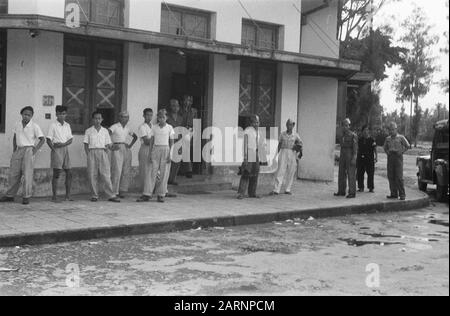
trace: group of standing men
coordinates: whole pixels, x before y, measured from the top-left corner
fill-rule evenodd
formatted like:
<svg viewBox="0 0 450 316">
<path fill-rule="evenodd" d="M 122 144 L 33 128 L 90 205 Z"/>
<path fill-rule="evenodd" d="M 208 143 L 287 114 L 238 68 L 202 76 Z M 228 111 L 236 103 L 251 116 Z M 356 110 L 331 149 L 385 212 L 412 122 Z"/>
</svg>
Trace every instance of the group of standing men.
<svg viewBox="0 0 450 316">
<path fill-rule="evenodd" d="M 367 174 L 367 185 L 370 193 L 374 193 L 374 179 L 375 165 L 378 159 L 376 142 L 374 138 L 370 136 L 370 130 L 367 125 L 362 128 L 359 140 L 356 133 L 352 132 L 350 128 L 350 119 L 346 119 L 342 122 L 343 132 L 340 142 L 339 174 L 338 179 L 338 192 L 333 195 L 338 196 L 345 196 L 348 198 L 356 198 L 356 186 L 358 182 L 358 192 L 364 192 L 364 178 L 366 172 Z M 388 159 L 387 164 L 387 171 L 389 183 L 390 193 L 386 198 L 405 200 L 406 196 L 403 178 L 403 154 L 410 148 L 410 144 L 403 135 L 398 134 L 396 123 L 391 122 L 388 127 L 389 135 L 386 139 L 383 147 Z M 347 182 L 349 188 L 346 196 L 347 186 Z"/>
<path fill-rule="evenodd" d="M 103 183 L 105 193 L 111 202 L 120 202 L 127 192 L 130 184 L 132 156 L 131 150 L 138 139 L 142 142 L 139 154 L 139 173 L 142 190 L 142 196 L 136 201 L 141 202 L 149 201 L 156 194 L 158 202 L 164 202 L 164 197 L 175 197 L 174 193 L 170 195 L 167 189 L 168 183 L 176 184 L 175 180 L 179 167 L 179 163 L 172 163 L 170 151 L 175 141 L 175 134 L 174 127 L 181 126 L 192 128 L 193 121 L 197 114 L 196 109 L 192 107 L 192 96 L 184 95 L 183 100 L 183 107 L 181 115 L 178 100 L 170 100 L 170 114 L 165 110 L 158 111 L 156 124 L 152 125 L 153 111 L 150 107 L 143 110 L 144 123 L 140 125 L 137 134 L 132 132 L 128 124 L 130 117 L 126 111 L 119 113 L 119 121 L 108 128 L 102 127 L 103 117 L 102 112 L 96 111 L 92 114 L 92 126 L 86 130 L 83 142 L 87 160 L 87 170 L 91 194 L 91 202 L 97 202 L 99 198 L 98 184 L 100 178 Z M 33 122 L 34 110 L 31 106 L 26 106 L 20 112 L 22 120 L 15 125 L 13 131 L 13 154 L 11 160 L 9 174 L 9 185 L 6 195 L 0 198 L 0 202 L 13 202 L 22 182 L 23 205 L 29 204 L 33 188 L 33 177 L 35 156 L 44 144 L 46 139 L 51 152 L 51 160 L 50 165 L 53 170 L 52 187 L 53 195 L 52 200 L 57 202 L 57 192 L 58 184 L 61 174 L 65 172 L 65 201 L 72 201 L 71 195 L 72 177 L 69 147 L 74 141 L 70 124 L 66 122 L 67 112 L 67 106 L 56 106 L 56 114 L 57 120 L 51 124 L 46 138 L 39 126 Z M 187 171 L 186 175 L 192 178 L 192 167 L 191 163 L 186 162 Z"/>
</svg>

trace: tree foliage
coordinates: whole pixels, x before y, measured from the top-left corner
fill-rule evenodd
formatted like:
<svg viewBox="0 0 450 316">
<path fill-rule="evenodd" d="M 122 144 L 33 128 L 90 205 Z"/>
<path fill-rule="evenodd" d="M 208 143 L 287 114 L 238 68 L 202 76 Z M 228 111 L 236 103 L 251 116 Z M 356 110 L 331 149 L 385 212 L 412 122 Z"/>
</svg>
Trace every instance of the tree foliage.
<svg viewBox="0 0 450 316">
<path fill-rule="evenodd" d="M 438 38 L 430 33 L 431 27 L 428 22 L 424 12 L 421 8 L 416 7 L 411 16 L 402 23 L 402 26 L 406 32 L 400 39 L 403 46 L 407 49 L 407 53 L 403 55 L 400 65 L 401 73 L 395 77 L 393 87 L 396 93 L 398 101 L 402 102 L 409 100 L 414 103 L 414 110 L 416 117 L 413 121 L 411 132 L 411 137 L 415 140 L 419 128 L 421 113 L 421 109 L 419 103 L 419 99 L 428 93 L 432 84 L 433 73 L 437 70 L 431 51 L 431 47 L 437 43 Z"/>
</svg>

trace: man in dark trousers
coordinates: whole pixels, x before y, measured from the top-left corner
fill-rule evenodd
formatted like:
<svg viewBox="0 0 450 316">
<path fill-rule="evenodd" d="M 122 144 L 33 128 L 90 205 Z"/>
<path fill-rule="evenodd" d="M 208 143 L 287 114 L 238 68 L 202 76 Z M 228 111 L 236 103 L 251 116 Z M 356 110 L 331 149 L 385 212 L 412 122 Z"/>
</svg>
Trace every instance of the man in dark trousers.
<svg viewBox="0 0 450 316">
<path fill-rule="evenodd" d="M 340 142 L 341 149 L 340 154 L 339 165 L 338 188 L 338 192 L 333 195 L 338 196 L 346 196 L 347 178 L 348 180 L 348 185 L 349 189 L 348 193 L 347 198 L 355 198 L 356 194 L 356 167 L 357 153 L 358 139 L 357 135 L 350 130 L 350 121 L 347 117 L 342 123 L 343 129 L 343 135 Z"/>
<path fill-rule="evenodd" d="M 182 127 L 184 124 L 184 119 L 180 111 L 180 107 L 178 99 L 171 99 L 169 102 L 169 110 L 167 116 L 167 124 L 171 125 L 174 129 L 178 127 Z M 168 184 L 173 185 L 179 185 L 176 181 L 181 162 L 171 161 L 170 172 L 168 180 Z M 175 142 L 179 141 L 182 137 L 182 135 L 177 135 L 177 139 L 175 139 Z M 181 154 L 181 149 L 178 153 Z"/>
<path fill-rule="evenodd" d="M 357 169 L 358 191 L 360 192 L 364 192 L 364 176 L 367 172 L 367 185 L 369 192 L 374 193 L 374 179 L 375 165 L 377 161 L 377 150 L 376 152 L 377 145 L 375 140 L 370 134 L 370 130 L 368 125 L 364 125 L 362 129 L 362 136 L 363 137 L 359 138 L 358 145 Z"/>
</svg>

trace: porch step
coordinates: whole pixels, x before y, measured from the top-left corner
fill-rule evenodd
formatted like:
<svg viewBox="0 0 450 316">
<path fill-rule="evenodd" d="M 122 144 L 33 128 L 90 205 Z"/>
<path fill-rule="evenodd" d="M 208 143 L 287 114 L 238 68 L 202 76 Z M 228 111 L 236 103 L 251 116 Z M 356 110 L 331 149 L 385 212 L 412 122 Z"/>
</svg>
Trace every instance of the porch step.
<svg viewBox="0 0 450 316">
<path fill-rule="evenodd" d="M 186 178 L 182 176 L 178 176 L 177 181 L 178 185 L 169 185 L 169 192 L 173 192 L 181 194 L 207 194 L 213 192 L 228 190 L 232 190 L 232 183 L 223 181 L 219 179 L 212 179 L 208 177 L 202 176 L 195 176 L 191 179 Z"/>
</svg>

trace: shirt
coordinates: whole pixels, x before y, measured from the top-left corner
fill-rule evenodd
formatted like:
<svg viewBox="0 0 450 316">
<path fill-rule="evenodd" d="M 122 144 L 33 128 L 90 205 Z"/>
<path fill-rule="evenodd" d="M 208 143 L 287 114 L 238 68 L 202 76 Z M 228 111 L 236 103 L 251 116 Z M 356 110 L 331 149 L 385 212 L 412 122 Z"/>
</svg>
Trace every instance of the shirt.
<svg viewBox="0 0 450 316">
<path fill-rule="evenodd" d="M 35 146 L 37 140 L 40 138 L 45 137 L 40 127 L 31 120 L 24 128 L 22 122 L 17 122 L 13 130 L 16 137 L 16 145 L 19 147 L 30 147 Z"/>
<path fill-rule="evenodd" d="M 374 159 L 374 155 L 377 145 L 375 140 L 371 137 L 365 138 L 366 137 L 361 137 L 358 141 L 358 158 Z"/>
<path fill-rule="evenodd" d="M 151 122 L 150 125 L 146 123 L 143 123 L 143 124 L 139 126 L 138 131 L 138 136 L 141 140 L 141 143 L 144 143 L 143 137 L 151 138 L 152 132 L 152 126 Z"/>
<path fill-rule="evenodd" d="M 58 121 L 51 124 L 49 129 L 47 138 L 53 142 L 54 143 L 65 143 L 72 139 L 73 137 L 70 125 L 69 123 L 65 122 L 62 124 Z"/>
<path fill-rule="evenodd" d="M 265 137 L 261 137 L 260 132 L 251 127 L 250 127 L 245 130 L 244 135 L 247 135 L 247 157 L 250 162 L 254 162 L 255 156 L 258 160 L 256 161 L 261 161 L 266 162 L 266 156 L 265 152 L 266 146 L 266 141 Z"/>
<path fill-rule="evenodd" d="M 296 142 L 302 146 L 303 144 L 303 142 L 298 134 L 299 133 L 293 132 L 289 135 L 286 130 L 285 132 L 282 132 L 279 138 L 279 142 L 281 143 L 281 149 L 293 149 Z"/>
<path fill-rule="evenodd" d="M 127 124 L 124 128 L 121 123 L 117 123 L 113 125 L 108 129 L 111 131 L 111 139 L 113 143 L 124 143 L 128 140 L 127 139 L 128 136 L 132 137 L 134 135 L 130 130 Z"/>
<path fill-rule="evenodd" d="M 406 138 L 402 135 L 398 134 L 398 135 L 394 137 L 390 136 L 387 137 L 385 141 L 384 148 L 385 152 L 388 154 L 392 153 L 403 154 L 406 150 L 410 148 L 410 145 Z"/>
<path fill-rule="evenodd" d="M 177 127 L 184 126 L 184 118 L 182 114 L 182 113 L 179 112 L 177 115 L 177 117 L 175 120 L 171 113 L 168 113 L 167 118 L 167 124 L 171 125 L 173 128 Z"/>
<path fill-rule="evenodd" d="M 111 139 L 109 133 L 107 129 L 103 127 L 102 126 L 98 132 L 97 130 L 94 126 L 93 126 L 86 130 L 84 139 L 84 143 L 89 145 L 89 149 L 106 149 L 106 146 L 112 144 Z"/>
<path fill-rule="evenodd" d="M 159 146 L 169 146 L 169 138 L 172 139 L 174 138 L 175 134 L 173 127 L 169 124 L 167 124 L 163 127 L 162 128 L 157 124 L 155 125 L 154 125 L 152 129 L 151 134 L 154 138 L 154 145 Z"/>
<path fill-rule="evenodd" d="M 341 144 L 341 149 L 352 149 L 353 151 L 353 153 L 356 157 L 358 141 L 358 137 L 355 133 L 351 132 L 348 133 L 344 133 L 341 139 L 340 146 Z"/>
</svg>

